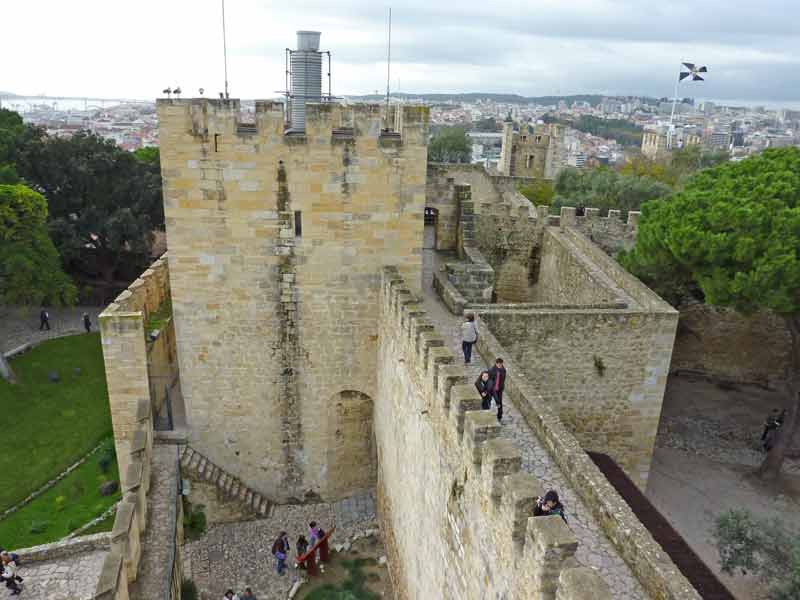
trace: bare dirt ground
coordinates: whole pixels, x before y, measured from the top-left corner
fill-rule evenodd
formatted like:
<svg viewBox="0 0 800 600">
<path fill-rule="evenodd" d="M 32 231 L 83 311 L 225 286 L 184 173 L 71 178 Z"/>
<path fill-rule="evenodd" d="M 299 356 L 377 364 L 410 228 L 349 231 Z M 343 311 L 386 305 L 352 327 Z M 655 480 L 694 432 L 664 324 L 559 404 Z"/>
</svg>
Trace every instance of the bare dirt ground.
<svg viewBox="0 0 800 600">
<path fill-rule="evenodd" d="M 748 508 L 762 517 L 774 517 L 790 523 L 800 524 L 800 437 L 796 435 L 780 483 L 766 486 L 753 478 L 752 473 L 763 457 L 758 445 L 764 420 L 771 409 L 783 407 L 784 398 L 781 394 L 754 386 L 719 384 L 701 377 L 682 375 L 669 378 L 647 492 L 648 497 L 736 597 L 742 600 L 763 599 L 764 586 L 751 577 L 721 575 L 718 554 L 711 538 L 711 530 L 718 515 L 731 508 Z"/>
</svg>

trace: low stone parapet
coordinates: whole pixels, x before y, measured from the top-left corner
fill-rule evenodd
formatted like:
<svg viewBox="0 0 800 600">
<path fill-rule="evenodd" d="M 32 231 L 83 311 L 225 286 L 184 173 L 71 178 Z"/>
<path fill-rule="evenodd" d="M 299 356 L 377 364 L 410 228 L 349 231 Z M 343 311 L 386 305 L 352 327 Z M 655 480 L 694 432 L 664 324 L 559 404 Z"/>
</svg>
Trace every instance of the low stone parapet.
<svg viewBox="0 0 800 600">
<path fill-rule="evenodd" d="M 30 563 L 56 560 L 73 556 L 79 554 L 100 550 L 108 550 L 111 546 L 111 534 L 106 532 L 78 537 L 42 545 L 13 550 L 20 557 L 20 563 Z"/>
</svg>

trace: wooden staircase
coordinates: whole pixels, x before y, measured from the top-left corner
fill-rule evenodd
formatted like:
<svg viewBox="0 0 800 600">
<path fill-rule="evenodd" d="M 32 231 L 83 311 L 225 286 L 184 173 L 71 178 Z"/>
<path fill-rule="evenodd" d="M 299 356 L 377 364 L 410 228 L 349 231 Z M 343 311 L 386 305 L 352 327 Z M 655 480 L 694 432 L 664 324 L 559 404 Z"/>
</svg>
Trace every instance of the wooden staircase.
<svg viewBox="0 0 800 600">
<path fill-rule="evenodd" d="M 213 484 L 226 500 L 236 501 L 246 509 L 258 517 L 267 517 L 271 515 L 274 506 L 271 501 L 258 492 L 249 488 L 240 480 L 226 472 L 197 451 L 187 445 L 183 449 L 181 455 L 181 467 L 184 474 L 195 480 Z"/>
</svg>

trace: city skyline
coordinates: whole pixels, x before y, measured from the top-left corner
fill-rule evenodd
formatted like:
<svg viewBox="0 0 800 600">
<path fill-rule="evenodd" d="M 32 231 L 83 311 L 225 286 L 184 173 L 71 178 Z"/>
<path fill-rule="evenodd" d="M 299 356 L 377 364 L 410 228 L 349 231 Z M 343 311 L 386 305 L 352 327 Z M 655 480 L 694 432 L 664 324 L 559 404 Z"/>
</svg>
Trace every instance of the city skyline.
<svg viewBox="0 0 800 600">
<path fill-rule="evenodd" d="M 709 65 L 708 81 L 681 84 L 678 95 L 725 100 L 787 102 L 800 101 L 800 7 L 787 1 L 769 0 L 745 7 L 732 7 L 721 0 L 706 0 L 700 4 L 681 0 L 665 6 L 648 7 L 639 0 L 579 0 L 566 7 L 550 0 L 496 2 L 486 6 L 470 0 L 455 8 L 412 0 L 393 4 L 392 89 L 410 93 L 464 92 L 513 93 L 529 96 L 584 93 L 671 96 L 681 59 Z M 165 87 L 180 85 L 186 95 L 197 95 L 200 86 L 213 98 L 223 89 L 222 39 L 219 0 L 158 2 L 144 0 L 123 13 L 107 11 L 108 3 L 86 0 L 80 10 L 55 2 L 41 2 L 33 6 L 16 4 L 9 12 L 13 20 L 36 24 L 36 35 L 46 42 L 32 43 L 24 28 L 12 28 L 0 41 L 0 53 L 16 58 L 6 63 L 0 77 L 0 90 L 26 95 L 38 94 L 138 98 L 157 98 Z M 322 47 L 333 52 L 333 93 L 350 95 L 386 92 L 386 7 L 358 0 L 344 0 L 335 5 L 309 0 L 299 8 L 292 5 L 245 0 L 226 0 L 230 96 L 246 98 L 270 97 L 284 87 L 284 47 L 293 47 L 297 28 L 322 31 Z"/>
</svg>

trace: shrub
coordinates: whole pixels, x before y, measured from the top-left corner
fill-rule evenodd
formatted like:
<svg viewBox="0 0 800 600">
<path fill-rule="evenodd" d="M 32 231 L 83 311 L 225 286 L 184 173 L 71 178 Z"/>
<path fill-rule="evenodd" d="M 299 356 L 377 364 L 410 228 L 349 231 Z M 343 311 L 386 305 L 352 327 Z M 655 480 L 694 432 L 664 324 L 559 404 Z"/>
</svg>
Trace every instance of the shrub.
<svg viewBox="0 0 800 600">
<path fill-rule="evenodd" d="M 197 587 L 191 579 L 184 579 L 181 585 L 181 600 L 198 600 L 199 596 L 198 595 Z"/>
<path fill-rule="evenodd" d="M 54 501 L 56 511 L 59 512 L 63 511 L 66 506 L 66 497 L 62 495 L 63 496 L 57 496 Z"/>
<path fill-rule="evenodd" d="M 204 534 L 207 528 L 207 521 L 203 505 L 192 506 L 190 502 L 184 498 L 184 528 L 187 535 L 190 539 L 196 539 Z"/>
<path fill-rule="evenodd" d="M 31 523 L 29 532 L 32 534 L 39 534 L 45 532 L 48 528 L 50 524 L 49 521 L 35 521 Z"/>
</svg>

